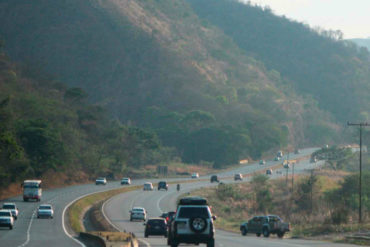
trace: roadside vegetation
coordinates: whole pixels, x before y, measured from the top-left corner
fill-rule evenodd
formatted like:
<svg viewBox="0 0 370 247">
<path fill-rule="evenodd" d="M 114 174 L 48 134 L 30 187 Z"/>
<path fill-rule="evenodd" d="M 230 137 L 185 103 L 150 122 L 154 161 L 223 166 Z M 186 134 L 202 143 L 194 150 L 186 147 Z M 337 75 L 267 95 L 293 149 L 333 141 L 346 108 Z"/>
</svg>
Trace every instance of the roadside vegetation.
<svg viewBox="0 0 370 247">
<path fill-rule="evenodd" d="M 207 197 L 214 213 L 218 216 L 216 223 L 218 228 L 239 232 L 239 227 L 241 223 L 257 215 L 273 214 L 278 215 L 285 221 L 291 223 L 292 229 L 289 235 L 293 237 L 309 237 L 333 233 L 354 232 L 360 229 L 365 230 L 370 228 L 370 172 L 364 172 L 363 177 L 363 212 L 364 224 L 358 226 L 358 174 L 352 174 L 330 170 L 317 170 L 309 175 L 294 176 L 294 186 L 292 190 L 292 177 L 286 180 L 285 176 L 279 179 L 270 180 L 266 175 L 258 174 L 254 175 L 249 182 L 234 184 L 220 184 L 216 187 L 198 190 L 192 194 Z"/>
</svg>

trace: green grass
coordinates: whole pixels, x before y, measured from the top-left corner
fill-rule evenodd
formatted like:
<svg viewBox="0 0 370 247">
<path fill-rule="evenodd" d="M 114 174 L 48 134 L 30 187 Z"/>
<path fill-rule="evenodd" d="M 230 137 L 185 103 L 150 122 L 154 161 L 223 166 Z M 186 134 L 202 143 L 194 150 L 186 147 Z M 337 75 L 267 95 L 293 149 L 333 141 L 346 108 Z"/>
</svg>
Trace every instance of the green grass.
<svg viewBox="0 0 370 247">
<path fill-rule="evenodd" d="M 82 219 L 83 215 L 87 209 L 91 206 L 100 202 L 108 199 L 116 195 L 141 188 L 141 186 L 134 186 L 130 187 L 127 187 L 115 189 L 103 192 L 99 192 L 82 198 L 74 203 L 70 206 L 67 213 L 70 225 L 73 231 L 77 233 L 79 232 L 83 232 L 84 231 L 84 227 L 81 219 Z"/>
</svg>

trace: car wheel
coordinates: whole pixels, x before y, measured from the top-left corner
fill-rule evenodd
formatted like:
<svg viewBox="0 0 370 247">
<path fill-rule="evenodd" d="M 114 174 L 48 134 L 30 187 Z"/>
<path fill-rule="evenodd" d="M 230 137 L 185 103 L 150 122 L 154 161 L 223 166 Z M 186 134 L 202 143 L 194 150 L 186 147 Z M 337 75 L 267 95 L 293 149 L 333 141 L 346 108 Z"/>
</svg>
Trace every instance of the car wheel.
<svg viewBox="0 0 370 247">
<path fill-rule="evenodd" d="M 131 217 L 130 219 L 131 223 L 133 220 Z"/>
<path fill-rule="evenodd" d="M 15 216 L 14 219 L 17 220 L 17 216 Z"/>
<path fill-rule="evenodd" d="M 247 234 L 247 230 L 244 226 L 241 230 L 241 234 L 244 236 L 248 235 Z"/>
<path fill-rule="evenodd" d="M 261 233 L 256 233 L 256 236 L 259 237 L 261 236 Z"/>
<path fill-rule="evenodd" d="M 269 238 L 270 233 L 267 227 L 263 228 L 263 236 L 267 238 L 268 236 Z"/>
<path fill-rule="evenodd" d="M 146 237 L 144 238 L 148 238 L 148 234 L 143 235 Z"/>
<path fill-rule="evenodd" d="M 213 238 L 212 240 L 211 240 L 207 243 L 207 247 L 214 247 L 215 242 Z"/>
<path fill-rule="evenodd" d="M 52 216 L 49 218 L 53 219 L 53 216 Z"/>
<path fill-rule="evenodd" d="M 178 247 L 178 243 L 174 242 L 171 242 L 171 247 Z"/>
<path fill-rule="evenodd" d="M 283 238 L 283 237 L 285 233 L 286 232 L 278 232 L 277 235 L 279 238 Z"/>
<path fill-rule="evenodd" d="M 199 233 L 203 232 L 206 228 L 207 227 L 207 223 L 206 219 L 199 216 L 200 217 L 194 217 L 190 219 L 190 227 L 193 232 Z"/>
</svg>

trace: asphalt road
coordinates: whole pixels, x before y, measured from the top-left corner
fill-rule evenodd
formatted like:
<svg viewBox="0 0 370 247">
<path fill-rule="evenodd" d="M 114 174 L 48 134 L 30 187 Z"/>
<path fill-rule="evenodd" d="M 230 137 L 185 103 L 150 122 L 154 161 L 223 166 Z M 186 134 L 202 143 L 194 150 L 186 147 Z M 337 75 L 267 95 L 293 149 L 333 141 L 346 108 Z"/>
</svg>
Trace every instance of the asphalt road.
<svg viewBox="0 0 370 247">
<path fill-rule="evenodd" d="M 91 193 L 120 187 L 119 182 L 115 182 L 110 182 L 105 186 L 96 186 L 93 184 L 82 185 L 43 191 L 43 197 L 41 202 L 23 202 L 22 197 L 20 196 L 6 200 L 0 202 L 15 202 L 19 209 L 20 214 L 13 230 L 9 230 L 6 228 L 0 228 L 0 246 L 14 247 L 35 246 L 54 246 L 58 247 L 71 246 L 84 246 L 65 232 L 63 221 L 63 214 L 67 206 L 74 200 L 81 196 Z M 157 216 L 161 210 L 169 210 L 175 203 L 177 193 L 171 190 L 168 192 L 152 192 L 144 193 L 141 191 L 136 191 L 120 195 L 107 203 L 107 214 L 109 214 L 115 224 L 118 224 L 120 228 L 129 230 L 134 227 L 133 232 L 137 231 L 139 237 L 144 228 L 142 224 L 136 222 L 131 224 L 126 221 L 129 208 L 133 205 L 141 204 L 148 208 L 154 207 L 153 211 L 149 210 L 150 215 Z M 278 164 L 269 160 L 266 165 L 250 164 L 243 167 L 224 172 L 219 176 L 231 176 L 236 173 L 249 173 Z M 54 219 L 36 219 L 35 212 L 40 203 L 51 203 L 54 207 Z M 123 197 L 130 197 L 124 202 L 125 208 L 121 205 L 111 208 L 111 204 Z M 198 188 L 208 183 L 200 183 L 183 185 L 183 192 L 187 186 L 187 189 Z M 229 233 L 222 234 L 218 230 L 217 240 L 225 238 L 233 238 L 233 235 Z M 312 152 L 312 149 L 306 149 L 298 156 L 303 156 Z M 143 184 L 146 180 L 134 180 L 132 184 Z M 164 239 L 157 239 L 161 244 L 165 244 Z M 294 159 L 297 155 L 291 155 L 290 159 Z M 281 176 L 281 174 L 276 174 L 273 176 Z M 300 170 L 296 165 L 296 171 Z M 203 177 L 209 179 L 209 176 Z M 158 180 L 152 180 L 153 183 Z M 268 240 L 259 240 L 263 242 Z"/>
<path fill-rule="evenodd" d="M 162 212 L 175 210 L 176 197 L 185 192 L 200 188 L 208 183 L 202 182 L 195 183 L 183 184 L 183 188 L 181 192 L 176 191 L 175 185 L 172 185 L 168 191 L 135 191 L 115 196 L 105 203 L 103 207 L 103 211 L 106 216 L 116 228 L 122 231 L 124 230 L 135 233 L 141 242 L 143 246 L 166 246 L 166 238 L 159 236 L 149 236 L 149 238 L 144 238 L 144 227 L 143 222 L 129 222 L 129 209 L 135 206 L 141 206 L 146 208 L 148 212 L 148 217 L 158 217 Z M 216 246 L 223 247 L 233 247 L 242 246 L 263 247 L 267 246 L 282 247 L 322 246 L 329 247 L 339 246 L 343 247 L 356 246 L 354 245 L 341 244 L 319 241 L 312 241 L 296 239 L 281 239 L 274 237 L 266 238 L 254 236 L 256 235 L 240 236 L 242 235 L 219 230 L 216 230 Z"/>
</svg>

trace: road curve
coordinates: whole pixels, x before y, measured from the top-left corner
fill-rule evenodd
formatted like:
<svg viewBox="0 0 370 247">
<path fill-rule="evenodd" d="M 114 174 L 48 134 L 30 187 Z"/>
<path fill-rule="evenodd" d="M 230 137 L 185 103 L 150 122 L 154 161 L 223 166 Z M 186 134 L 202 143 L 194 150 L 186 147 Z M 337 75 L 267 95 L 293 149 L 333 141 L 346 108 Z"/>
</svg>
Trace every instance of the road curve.
<svg viewBox="0 0 370 247">
<path fill-rule="evenodd" d="M 103 212 L 110 222 L 119 230 L 133 232 L 140 240 L 143 245 L 150 246 L 166 246 L 166 239 L 163 237 L 156 237 L 144 238 L 144 227 L 143 222 L 129 222 L 129 210 L 134 206 L 141 206 L 147 209 L 148 213 L 148 217 L 156 217 L 165 211 L 174 211 L 178 196 L 189 191 L 207 186 L 215 186 L 207 182 L 200 182 L 183 184 L 181 193 L 177 192 L 174 185 L 170 186 L 169 191 L 143 191 L 139 190 L 117 195 L 106 202 L 103 206 Z M 274 237 L 266 238 L 254 236 L 256 235 L 240 236 L 242 235 L 219 230 L 216 230 L 216 246 L 223 247 L 237 247 L 241 246 L 260 247 L 270 246 L 279 247 L 305 247 L 309 246 L 326 247 L 332 247 L 336 246 L 345 247 L 352 247 L 357 245 L 342 244 L 320 241 L 296 239 L 281 239 Z M 318 164 L 311 164 L 306 160 L 295 166 L 296 172 L 301 173 L 309 169 L 315 168 Z M 275 172 L 273 176 L 285 176 L 284 172 L 281 174 Z M 234 181 L 230 180 L 222 180 L 226 183 L 230 183 Z M 225 176 L 223 173 L 221 176 Z M 254 168 L 249 168 L 253 170 Z"/>
<path fill-rule="evenodd" d="M 22 197 L 20 196 L 8 199 L 0 202 L 15 202 L 19 208 L 20 214 L 13 230 L 9 230 L 4 228 L 0 228 L 0 240 L 1 246 L 13 247 L 38 246 L 53 246 L 57 247 L 72 246 L 84 246 L 67 235 L 63 228 L 63 213 L 67 205 L 78 197 L 91 193 L 120 187 L 119 182 L 110 182 L 105 186 L 97 186 L 94 184 L 81 185 L 43 191 L 43 197 L 41 202 L 23 202 Z M 168 210 L 171 206 L 175 204 L 176 196 L 168 198 L 163 195 L 171 195 L 171 192 L 159 194 L 153 192 L 150 196 L 151 200 L 159 202 L 159 207 L 156 203 L 156 211 L 153 212 L 153 215 L 158 215 L 159 209 Z M 235 173 L 251 173 L 277 164 L 277 162 L 269 161 L 263 167 L 256 164 L 251 164 L 222 173 L 221 176 L 231 176 Z M 55 213 L 54 219 L 37 219 L 35 216 L 36 209 L 40 203 L 49 203 L 53 204 Z M 131 204 L 127 206 L 137 203 L 145 203 L 137 200 L 145 200 L 139 192 L 130 192 L 121 196 L 133 195 L 137 198 L 130 198 Z M 298 156 L 303 156 L 313 152 L 314 149 L 306 149 Z M 133 185 L 142 184 L 147 180 L 134 180 Z M 190 189 L 202 184 L 189 184 Z M 297 155 L 292 155 L 290 159 L 295 159 Z M 158 201 L 158 196 L 164 197 Z M 168 180 L 174 181 L 177 179 L 169 179 Z M 127 218 L 121 217 L 123 221 Z M 150 180 L 154 182 L 159 180 Z M 204 177 L 208 179 L 208 175 Z M 148 196 L 149 194 L 143 194 Z"/>
</svg>

